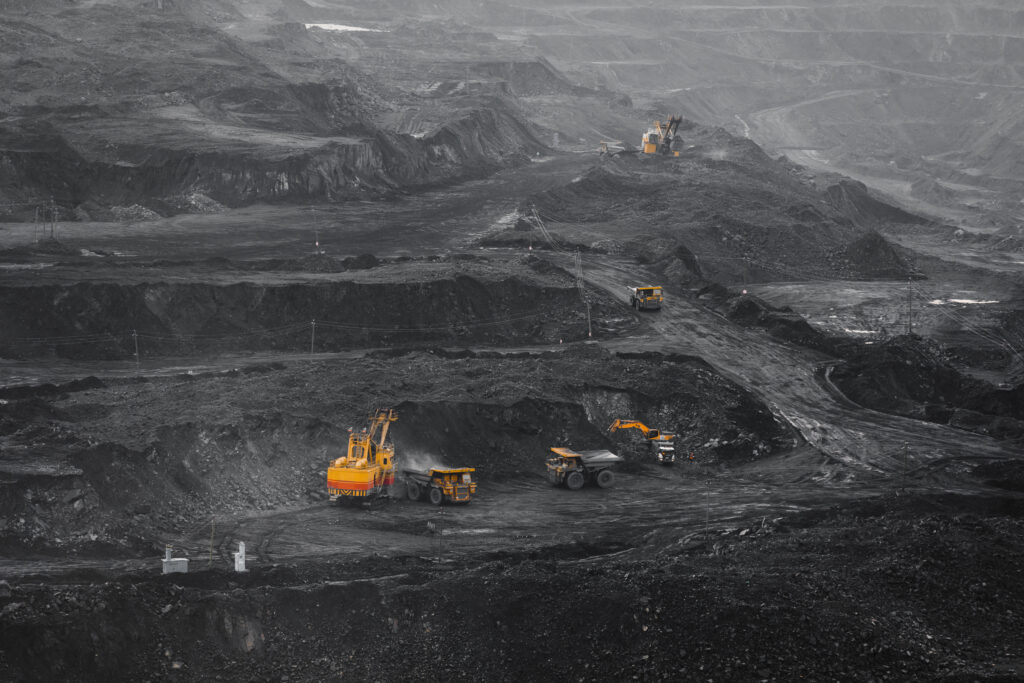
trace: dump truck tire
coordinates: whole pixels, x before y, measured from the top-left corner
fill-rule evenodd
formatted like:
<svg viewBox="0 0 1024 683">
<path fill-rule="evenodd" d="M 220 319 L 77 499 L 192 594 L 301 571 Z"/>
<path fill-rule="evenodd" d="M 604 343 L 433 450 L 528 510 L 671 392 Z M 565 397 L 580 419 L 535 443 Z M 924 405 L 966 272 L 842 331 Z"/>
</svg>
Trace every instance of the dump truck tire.
<svg viewBox="0 0 1024 683">
<path fill-rule="evenodd" d="M 411 481 L 406 483 L 407 496 L 410 500 L 415 501 L 419 501 L 422 495 L 422 491 L 420 487 L 417 483 Z"/>
<path fill-rule="evenodd" d="M 583 487 L 585 481 L 583 474 L 577 471 L 573 471 L 568 474 L 565 479 L 566 487 L 571 490 L 578 490 Z"/>
<path fill-rule="evenodd" d="M 602 488 L 608 488 L 612 486 L 615 479 L 614 472 L 608 468 L 598 473 L 596 479 L 597 485 Z"/>
<path fill-rule="evenodd" d="M 440 505 L 443 500 L 443 495 L 442 491 L 438 488 L 431 488 L 429 494 L 430 502 L 436 505 Z"/>
</svg>

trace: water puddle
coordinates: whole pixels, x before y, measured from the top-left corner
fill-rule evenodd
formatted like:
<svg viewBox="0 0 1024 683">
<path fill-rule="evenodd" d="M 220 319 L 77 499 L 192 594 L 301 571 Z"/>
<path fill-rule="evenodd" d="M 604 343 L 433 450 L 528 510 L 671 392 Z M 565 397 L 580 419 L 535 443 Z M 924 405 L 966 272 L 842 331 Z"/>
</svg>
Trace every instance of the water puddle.
<svg viewBox="0 0 1024 683">
<path fill-rule="evenodd" d="M 340 24 L 322 23 L 307 23 L 303 25 L 308 29 L 315 28 L 323 30 L 342 32 L 387 32 L 381 29 L 377 29 Z"/>
<path fill-rule="evenodd" d="M 28 264 L 0 264 L 0 269 L 13 270 L 28 270 L 52 267 L 55 263 L 30 263 Z"/>
<path fill-rule="evenodd" d="M 962 299 L 934 299 L 928 302 L 931 305 L 941 305 L 954 304 L 975 305 L 996 304 L 1001 302 L 994 300 L 984 300 Z"/>
</svg>

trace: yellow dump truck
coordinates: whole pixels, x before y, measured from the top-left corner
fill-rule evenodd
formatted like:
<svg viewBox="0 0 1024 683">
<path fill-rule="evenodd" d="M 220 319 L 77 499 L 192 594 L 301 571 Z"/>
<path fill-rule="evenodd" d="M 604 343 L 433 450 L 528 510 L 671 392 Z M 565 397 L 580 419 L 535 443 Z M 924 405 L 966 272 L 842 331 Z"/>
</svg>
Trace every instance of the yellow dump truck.
<svg viewBox="0 0 1024 683">
<path fill-rule="evenodd" d="M 562 447 L 552 447 L 550 450 L 556 455 L 548 459 L 546 464 L 548 481 L 553 485 L 566 487 L 571 490 L 579 490 L 589 481 L 602 488 L 609 488 L 614 482 L 614 472 L 609 468 L 623 459 L 607 450 L 595 450 L 578 452 Z"/>
<path fill-rule="evenodd" d="M 391 409 L 377 411 L 371 418 L 370 426 L 359 432 L 351 431 L 346 456 L 332 460 L 327 470 L 327 488 L 331 500 L 359 500 L 367 502 L 388 496 L 395 477 L 394 445 L 387 441 L 388 430 L 391 423 L 397 420 L 397 414 Z"/>
<path fill-rule="evenodd" d="M 405 483 L 407 495 L 410 500 L 419 501 L 426 495 L 432 504 L 439 505 L 446 503 L 469 503 L 477 488 L 477 484 L 473 479 L 474 468 L 464 468 L 443 469 L 433 468 L 427 470 L 403 470 L 403 478 Z"/>
<path fill-rule="evenodd" d="M 630 301 L 632 308 L 639 310 L 657 310 L 661 308 L 664 300 L 663 288 L 660 286 L 649 285 L 643 286 L 629 287 Z"/>
</svg>

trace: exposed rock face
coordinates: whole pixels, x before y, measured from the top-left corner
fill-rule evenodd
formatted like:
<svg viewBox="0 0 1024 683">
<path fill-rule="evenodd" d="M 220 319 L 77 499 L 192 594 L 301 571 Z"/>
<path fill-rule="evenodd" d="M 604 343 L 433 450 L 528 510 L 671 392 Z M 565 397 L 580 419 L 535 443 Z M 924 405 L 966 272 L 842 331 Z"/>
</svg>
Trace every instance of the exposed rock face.
<svg viewBox="0 0 1024 683">
<path fill-rule="evenodd" d="M 836 385 L 848 396 L 857 402 L 875 409 L 939 423 L 1000 438 L 1019 440 L 1024 438 L 1024 422 L 1019 418 L 1024 412 L 1024 386 L 999 391 L 989 383 L 964 375 L 947 362 L 941 347 L 917 336 L 902 336 L 888 340 L 885 344 L 854 348 L 847 352 L 844 364 L 836 366 L 831 376 Z"/>
<path fill-rule="evenodd" d="M 518 96 L 575 91 L 576 87 L 542 58 L 492 53 L 460 35 L 474 58 L 447 69 L 489 87 L 430 97 L 419 92 L 423 81 L 408 74 L 375 73 L 388 59 L 401 60 L 387 42 L 373 44 L 287 22 L 288 13 L 267 12 L 271 21 L 249 24 L 255 6 L 239 10 L 224 2 L 185 3 L 168 1 L 159 3 L 38 3 L 33 12 L 20 12 L 20 4 L 0 9 L 11 20 L 0 22 L 0 61 L 10 64 L 0 95 L 0 196 L 3 220 L 33 220 L 36 205 L 56 200 L 63 219 L 109 219 L 109 207 L 138 205 L 163 215 L 202 209 L 181 198 L 200 196 L 205 204 L 235 207 L 255 202 L 333 201 L 425 187 L 478 176 L 521 161 L 545 149 L 534 127 L 526 123 Z M 400 47 L 426 38 L 397 31 L 389 40 Z M 406 111 L 416 126 L 394 125 Z M 418 111 L 429 98 L 429 115 Z M 437 80 L 452 81 L 451 73 L 442 73 Z"/>
<path fill-rule="evenodd" d="M 317 344 L 321 351 L 359 345 L 472 339 L 478 341 L 570 335 L 565 320 L 574 316 L 566 313 L 578 308 L 578 294 L 573 287 L 541 286 L 514 278 L 486 283 L 461 274 L 449 279 L 405 283 L 319 282 L 271 286 L 249 282 L 224 286 L 202 283 L 145 283 L 139 284 L 85 283 L 31 287 L 0 288 L 0 306 L 10 313 L 1 344 L 11 356 L 38 353 L 38 345 L 18 340 L 41 337 L 59 337 L 52 351 L 63 356 L 86 358 L 130 356 L 133 351 L 132 329 L 136 331 L 149 351 L 157 354 L 229 344 L 234 349 L 287 349 L 308 347 L 309 321 L 318 319 Z M 548 331 L 545 322 L 556 322 Z"/>
<path fill-rule="evenodd" d="M 857 276 L 865 278 L 880 278 L 903 279 L 913 272 L 912 267 L 893 245 L 877 232 L 871 231 L 864 235 L 837 249 L 829 255 L 829 262 L 840 276 Z"/>
<path fill-rule="evenodd" d="M 831 350 L 832 342 L 807 322 L 804 318 L 787 307 L 780 309 L 771 306 L 756 296 L 745 294 L 741 296 L 733 296 L 724 302 L 724 313 L 729 319 L 742 325 L 763 328 L 774 337 L 819 350 Z"/>
<path fill-rule="evenodd" d="M 774 418 L 768 405 L 697 358 L 646 352 L 616 356 L 594 347 L 565 351 L 511 353 L 472 350 L 378 351 L 368 356 L 242 366 L 226 371 L 192 372 L 159 378 L 102 381 L 92 378 L 56 385 L 14 387 L 0 390 L 0 429 L 6 456 L 0 463 L 0 549 L 48 548 L 64 553 L 111 543 L 120 553 L 145 553 L 154 528 L 177 528 L 208 519 L 211 511 L 245 511 L 323 498 L 324 464 L 347 443 L 346 427 L 362 420 L 366 402 L 395 407 L 401 417 L 391 431 L 404 468 L 424 463 L 477 466 L 482 479 L 523 479 L 525 473 L 541 472 L 552 445 L 620 450 L 634 471 L 653 458 L 636 432 L 608 435 L 608 423 L 622 414 L 641 414 L 667 431 L 680 434 L 680 449 L 700 450 L 702 462 L 733 463 L 771 457 L 791 449 L 795 433 Z"/>
<path fill-rule="evenodd" d="M 61 205 L 77 206 L 87 201 L 109 206 L 138 204 L 170 213 L 180 204 L 176 197 L 198 193 L 229 207 L 259 202 L 345 199 L 399 188 L 408 189 L 451 181 L 514 164 L 545 148 L 528 126 L 510 114 L 493 109 L 480 109 L 469 113 L 425 138 L 377 131 L 363 138 L 324 137 L 322 143 L 306 149 L 235 147 L 202 150 L 157 145 L 124 149 L 117 161 L 92 158 L 72 148 L 56 130 L 41 128 L 27 135 L 14 129 L 5 130 L 7 142 L 0 151 L 0 188 L 13 197 L 42 196 L 53 188 L 61 188 L 54 195 Z"/>
<path fill-rule="evenodd" d="M 924 224 L 928 220 L 878 200 L 871 196 L 863 183 L 848 179 L 844 179 L 827 188 L 824 193 L 825 200 L 834 208 L 864 225 L 874 225 L 880 223 Z"/>
</svg>

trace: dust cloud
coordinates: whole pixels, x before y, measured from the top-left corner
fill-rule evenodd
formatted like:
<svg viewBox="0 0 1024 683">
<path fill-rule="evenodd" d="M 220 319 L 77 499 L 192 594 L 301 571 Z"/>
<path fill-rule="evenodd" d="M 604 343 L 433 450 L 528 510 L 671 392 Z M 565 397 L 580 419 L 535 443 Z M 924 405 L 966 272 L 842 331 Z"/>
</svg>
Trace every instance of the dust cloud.
<svg viewBox="0 0 1024 683">
<path fill-rule="evenodd" d="M 425 472 L 435 468 L 440 469 L 445 469 L 449 467 L 435 454 L 421 451 L 411 451 L 404 450 L 396 459 L 397 469 L 402 470 L 406 469 Z"/>
</svg>

